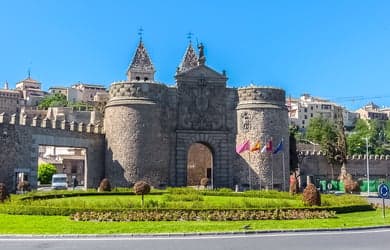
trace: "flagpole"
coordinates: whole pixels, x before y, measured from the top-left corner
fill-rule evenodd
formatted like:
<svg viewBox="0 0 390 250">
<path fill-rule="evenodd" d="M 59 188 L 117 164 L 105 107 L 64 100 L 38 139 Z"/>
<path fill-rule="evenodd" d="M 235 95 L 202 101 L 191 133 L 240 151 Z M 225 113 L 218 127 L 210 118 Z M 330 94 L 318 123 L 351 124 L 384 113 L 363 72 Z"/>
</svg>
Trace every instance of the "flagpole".
<svg viewBox="0 0 390 250">
<path fill-rule="evenodd" d="M 249 179 L 249 187 L 250 191 L 252 189 L 251 180 L 251 168 L 250 161 L 251 163 L 250 158 L 250 149 L 248 152 L 248 159 L 249 157 L 248 162 L 248 167 L 249 175 L 248 173 Z"/>
<path fill-rule="evenodd" d="M 273 156 L 271 153 L 271 182 L 272 188 L 271 188 L 273 191 L 274 187 L 274 178 L 273 163 Z"/>
<path fill-rule="evenodd" d="M 260 160 L 260 156 L 259 158 L 258 163 L 258 171 L 259 185 L 259 190 L 261 190 L 261 174 L 260 171 L 261 173 L 260 166 L 260 162 L 259 164 Z M 259 153 L 260 155 L 260 150 Z"/>
<path fill-rule="evenodd" d="M 285 165 L 284 156 L 284 152 L 282 152 L 282 159 L 283 173 L 283 191 L 286 191 L 285 187 L 286 188 L 285 182 L 286 180 L 285 176 L 286 178 L 285 173 Z"/>
</svg>

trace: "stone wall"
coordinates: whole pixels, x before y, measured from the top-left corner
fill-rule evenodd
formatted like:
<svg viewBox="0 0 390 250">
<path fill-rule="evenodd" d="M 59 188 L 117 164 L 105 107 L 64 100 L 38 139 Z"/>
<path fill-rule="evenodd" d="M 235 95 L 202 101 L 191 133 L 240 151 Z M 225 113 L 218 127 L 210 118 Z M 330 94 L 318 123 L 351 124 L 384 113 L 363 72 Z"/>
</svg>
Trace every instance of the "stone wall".
<svg viewBox="0 0 390 250">
<path fill-rule="evenodd" d="M 3 113 L 0 117 L 0 182 L 4 182 L 10 190 L 15 190 L 16 184 L 16 178 L 15 173 L 20 172 L 28 173 L 30 183 L 33 189 L 37 187 L 37 177 L 38 155 L 39 145 L 49 145 L 65 147 L 79 147 L 86 148 L 87 152 L 86 173 L 84 182 L 87 188 L 97 187 L 101 179 L 104 175 L 104 136 L 100 133 L 101 129 L 91 124 L 87 125 L 67 122 L 59 123 L 57 121 L 41 120 L 36 117 L 32 118 L 27 117 L 23 117 L 19 120 L 17 115 L 8 116 Z"/>
<path fill-rule="evenodd" d="M 300 154 L 301 162 L 300 167 L 301 179 L 304 183 L 307 175 L 313 175 L 315 181 L 322 180 L 326 180 L 337 179 L 340 174 L 340 166 L 335 166 L 332 170 L 332 168 L 327 162 L 325 156 L 321 152 L 317 151 L 305 151 Z M 390 155 L 383 156 L 373 155 L 369 155 L 368 165 L 369 164 L 370 179 L 390 179 Z M 346 168 L 348 173 L 352 174 L 354 179 L 365 179 L 367 175 L 367 159 L 365 155 L 356 155 L 348 157 Z"/>
</svg>

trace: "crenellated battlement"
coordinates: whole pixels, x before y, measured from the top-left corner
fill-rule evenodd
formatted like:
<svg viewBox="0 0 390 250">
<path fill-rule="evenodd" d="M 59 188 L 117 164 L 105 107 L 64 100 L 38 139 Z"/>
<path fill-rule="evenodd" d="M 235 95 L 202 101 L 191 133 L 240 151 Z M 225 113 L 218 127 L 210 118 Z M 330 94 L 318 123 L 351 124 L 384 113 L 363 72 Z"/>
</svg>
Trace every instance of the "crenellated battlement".
<svg viewBox="0 0 390 250">
<path fill-rule="evenodd" d="M 90 123 L 86 124 L 82 122 L 78 123 L 74 121 L 60 120 L 54 120 L 56 119 L 51 120 L 46 117 L 42 119 L 40 116 L 31 117 L 25 114 L 11 114 L 11 115 L 4 113 L 0 113 L 0 124 L 7 124 L 25 126 L 45 128 L 50 129 L 54 129 L 71 131 L 83 133 L 104 134 L 102 125 L 98 124 L 94 124 Z"/>
<path fill-rule="evenodd" d="M 115 99 L 120 99 L 124 98 L 129 99 L 145 99 L 157 102 L 162 100 L 162 96 L 167 92 L 167 86 L 159 83 L 147 81 L 146 82 L 132 81 L 131 82 L 125 81 L 119 82 L 114 82 L 111 86 L 109 90 L 110 100 Z"/>
<path fill-rule="evenodd" d="M 285 107 L 285 92 L 283 89 L 271 87 L 250 86 L 248 87 L 240 88 L 237 90 L 238 92 L 239 105 L 253 104 L 264 105 L 272 105 L 281 107 Z"/>
<path fill-rule="evenodd" d="M 299 155 L 308 156 L 326 156 L 326 153 L 322 151 L 311 151 L 307 150 L 305 151 L 301 151 L 300 150 Z M 372 160 L 390 160 L 390 155 L 374 155 L 370 154 L 367 159 Z M 366 160 L 367 158 L 367 156 L 364 154 L 356 154 L 354 155 L 347 155 L 347 160 Z"/>
</svg>

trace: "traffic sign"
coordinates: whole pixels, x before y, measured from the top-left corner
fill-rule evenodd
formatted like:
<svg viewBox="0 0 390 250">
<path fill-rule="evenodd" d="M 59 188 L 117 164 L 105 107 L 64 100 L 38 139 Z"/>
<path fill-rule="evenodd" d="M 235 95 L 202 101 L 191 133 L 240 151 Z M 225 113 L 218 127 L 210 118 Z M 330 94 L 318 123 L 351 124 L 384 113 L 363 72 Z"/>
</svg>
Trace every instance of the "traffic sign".
<svg viewBox="0 0 390 250">
<path fill-rule="evenodd" d="M 383 183 L 379 185 L 378 190 L 379 197 L 384 198 L 388 198 L 389 194 L 389 187 L 385 184 Z"/>
</svg>

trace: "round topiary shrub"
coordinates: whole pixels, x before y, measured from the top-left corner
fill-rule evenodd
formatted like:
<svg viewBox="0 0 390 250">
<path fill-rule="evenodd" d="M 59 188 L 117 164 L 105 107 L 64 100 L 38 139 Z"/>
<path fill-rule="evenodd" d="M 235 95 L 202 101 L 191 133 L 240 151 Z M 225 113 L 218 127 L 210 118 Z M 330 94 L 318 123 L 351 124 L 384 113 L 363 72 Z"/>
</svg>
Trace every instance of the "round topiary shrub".
<svg viewBox="0 0 390 250">
<path fill-rule="evenodd" d="M 144 195 L 149 193 L 151 189 L 150 185 L 147 182 L 143 181 L 139 181 L 135 183 L 133 188 L 136 195 L 142 195 L 142 206 L 144 206 Z"/>
<path fill-rule="evenodd" d="M 5 184 L 4 183 L 0 183 L 0 202 L 4 202 L 6 199 L 10 199 L 10 196 L 7 189 Z"/>
<path fill-rule="evenodd" d="M 109 180 L 106 178 L 104 178 L 100 183 L 98 190 L 98 192 L 110 192 L 111 190 L 111 186 Z"/>
<path fill-rule="evenodd" d="M 347 193 L 358 192 L 359 190 L 359 186 L 357 182 L 353 180 L 353 178 L 351 174 L 347 174 L 346 178 L 344 180 L 344 184 L 345 192 Z"/>
<path fill-rule="evenodd" d="M 314 184 L 310 183 L 310 185 L 309 183 L 305 189 L 304 189 L 302 198 L 305 205 L 310 206 L 320 206 L 321 204 L 321 200 L 319 191 L 317 189 Z"/>
<path fill-rule="evenodd" d="M 209 184 L 210 180 L 209 179 L 205 177 L 204 179 L 203 177 L 200 181 L 200 185 L 204 187 L 204 188 L 208 188 L 207 187 L 210 183 Z"/>
</svg>

